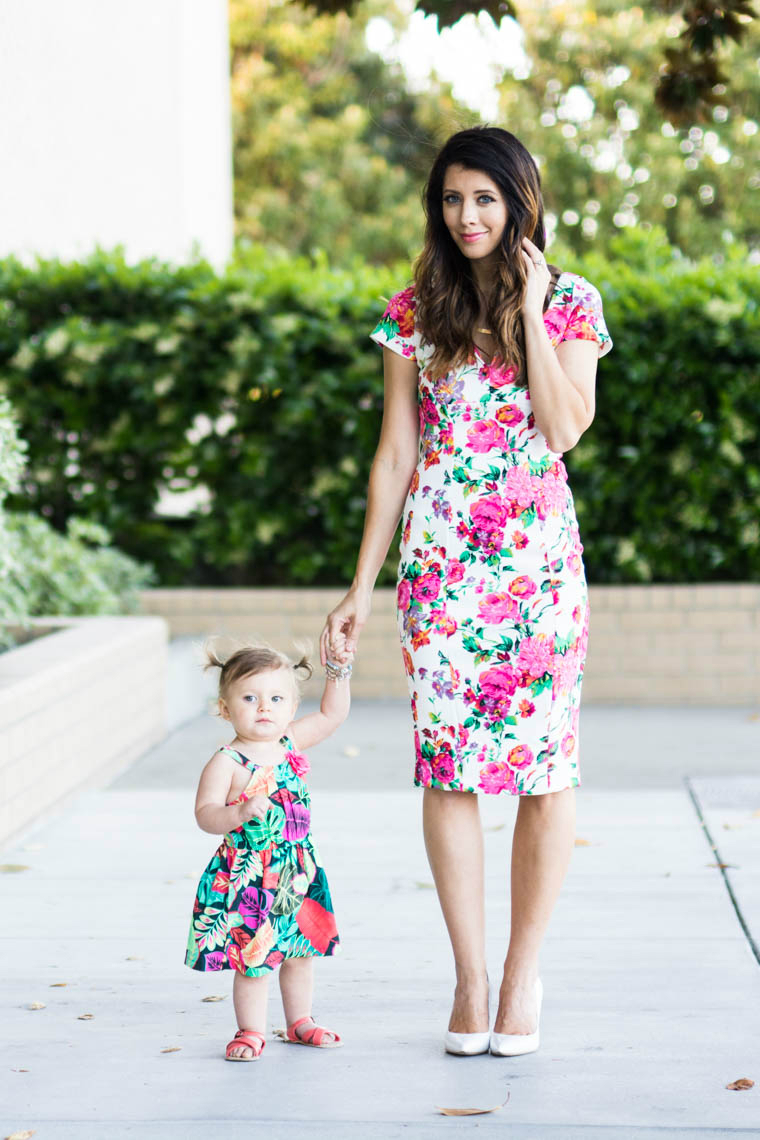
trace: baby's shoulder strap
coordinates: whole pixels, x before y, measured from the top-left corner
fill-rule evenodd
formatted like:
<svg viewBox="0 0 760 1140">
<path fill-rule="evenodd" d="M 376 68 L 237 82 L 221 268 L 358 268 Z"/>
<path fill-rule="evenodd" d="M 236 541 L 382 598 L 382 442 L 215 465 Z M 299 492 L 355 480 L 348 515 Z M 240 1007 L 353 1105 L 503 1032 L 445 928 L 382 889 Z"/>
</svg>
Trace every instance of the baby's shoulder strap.
<svg viewBox="0 0 760 1140">
<path fill-rule="evenodd" d="M 252 762 L 229 745 L 223 744 L 217 748 L 217 752 L 221 752 L 230 756 L 235 762 L 248 769 L 252 769 Z"/>
</svg>

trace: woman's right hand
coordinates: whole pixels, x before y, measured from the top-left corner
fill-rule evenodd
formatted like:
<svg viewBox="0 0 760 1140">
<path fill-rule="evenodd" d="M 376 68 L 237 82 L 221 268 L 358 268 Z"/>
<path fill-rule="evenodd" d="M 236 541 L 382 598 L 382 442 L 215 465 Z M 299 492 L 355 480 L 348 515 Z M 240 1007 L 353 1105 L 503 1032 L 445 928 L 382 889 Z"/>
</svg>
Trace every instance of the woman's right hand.
<svg viewBox="0 0 760 1140">
<path fill-rule="evenodd" d="M 344 651 L 350 654 L 355 653 L 360 633 L 369 617 L 371 606 L 371 594 L 354 586 L 348 592 L 340 603 L 327 617 L 325 626 L 320 637 L 320 660 L 324 667 L 328 658 L 335 660 L 333 655 Z"/>
</svg>

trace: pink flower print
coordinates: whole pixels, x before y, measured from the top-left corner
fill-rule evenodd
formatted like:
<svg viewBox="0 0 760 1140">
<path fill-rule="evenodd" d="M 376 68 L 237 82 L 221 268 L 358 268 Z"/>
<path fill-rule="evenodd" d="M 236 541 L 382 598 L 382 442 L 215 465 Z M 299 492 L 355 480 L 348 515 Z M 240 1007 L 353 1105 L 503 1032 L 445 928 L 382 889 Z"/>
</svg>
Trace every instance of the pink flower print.
<svg viewBox="0 0 760 1140">
<path fill-rule="evenodd" d="M 507 763 L 514 768 L 522 768 L 527 767 L 534 763 L 534 754 L 528 746 L 524 745 L 519 745 L 511 749 L 507 757 Z"/>
<path fill-rule="evenodd" d="M 569 570 L 576 577 L 580 575 L 582 570 L 582 564 L 580 556 L 575 552 L 573 552 L 568 555 L 566 562 Z"/>
<path fill-rule="evenodd" d="M 430 765 L 427 761 L 420 757 L 417 761 L 415 771 L 415 779 L 417 783 L 425 787 L 430 786 L 432 778 L 432 771 Z"/>
<path fill-rule="evenodd" d="M 563 738 L 561 744 L 562 751 L 565 756 L 570 756 L 574 750 L 575 744 L 575 738 L 572 733 L 568 733 Z"/>
<path fill-rule="evenodd" d="M 511 539 L 512 543 L 516 549 L 524 549 L 529 543 L 529 538 L 524 532 L 516 530 L 512 533 Z"/>
<path fill-rule="evenodd" d="M 544 324 L 550 339 L 554 342 L 559 342 L 564 331 L 566 323 L 562 318 L 560 314 L 562 310 L 550 309 L 544 313 Z"/>
<path fill-rule="evenodd" d="M 507 514 L 504 502 L 498 494 L 493 493 L 476 500 L 470 507 L 470 515 L 476 528 L 482 532 L 501 530 L 506 522 Z"/>
<path fill-rule="evenodd" d="M 563 513 L 567 506 L 568 496 L 567 482 L 548 473 L 541 481 L 544 499 L 547 513 L 556 515 Z"/>
<path fill-rule="evenodd" d="M 434 778 L 443 783 L 450 783 L 454 780 L 455 774 L 455 768 L 453 758 L 449 752 L 442 750 L 433 758 L 432 765 L 432 771 Z"/>
<path fill-rule="evenodd" d="M 507 443 L 503 428 L 493 420 L 482 420 L 477 422 L 467 431 L 467 441 L 470 449 L 476 453 L 482 454 L 494 449 L 503 449 Z"/>
<path fill-rule="evenodd" d="M 412 595 L 417 601 L 426 602 L 432 602 L 439 596 L 440 588 L 440 579 L 437 573 L 429 572 L 421 575 L 413 581 L 412 588 Z"/>
<path fill-rule="evenodd" d="M 549 509 L 544 486 L 545 480 L 540 476 L 531 476 L 532 490 L 532 496 L 539 519 L 544 520 L 546 517 Z"/>
<path fill-rule="evenodd" d="M 496 625 L 506 620 L 519 621 L 521 617 L 521 612 L 518 604 L 508 593 L 489 593 L 478 601 L 478 617 L 491 625 Z"/>
<path fill-rule="evenodd" d="M 534 714 L 535 712 L 535 707 L 534 703 L 527 700 L 526 698 L 520 701 L 518 706 L 521 717 L 525 718 Z"/>
<path fill-rule="evenodd" d="M 528 576 L 522 575 L 513 579 L 508 588 L 509 592 L 516 597 L 529 597 L 536 593 L 537 587 L 534 581 Z"/>
<path fill-rule="evenodd" d="M 523 466 L 512 466 L 505 474 L 503 484 L 505 496 L 517 504 L 519 508 L 524 509 L 529 508 L 533 501 L 534 485 L 533 480 L 530 474 Z"/>
<path fill-rule="evenodd" d="M 439 445 L 444 454 L 454 454 L 453 425 L 449 422 L 444 422 L 441 426 L 439 434 Z"/>
<path fill-rule="evenodd" d="M 552 670 L 554 638 L 542 633 L 532 637 L 525 638 L 521 643 L 517 662 L 517 666 L 527 677 L 531 681 L 536 680 Z"/>
<path fill-rule="evenodd" d="M 448 562 L 446 569 L 447 575 L 447 583 L 450 585 L 457 583 L 463 579 L 465 571 L 464 565 L 459 560 L 452 560 Z"/>
<path fill-rule="evenodd" d="M 399 583 L 397 589 L 397 600 L 398 608 L 403 611 L 408 610 L 411 601 L 412 589 L 410 582 L 406 579 L 402 579 Z"/>
<path fill-rule="evenodd" d="M 507 713 L 510 700 L 516 689 L 519 679 L 518 673 L 507 663 L 502 663 L 481 673 L 478 679 L 480 691 L 480 696 L 477 703 L 479 708 L 488 715 L 491 721 L 502 719 Z"/>
<path fill-rule="evenodd" d="M 415 301 L 412 286 L 395 295 L 391 300 L 386 311 L 388 317 L 399 324 L 399 332 L 402 337 L 412 336 L 414 332 L 414 323 Z"/>
<path fill-rule="evenodd" d="M 505 367 L 504 365 L 500 364 L 491 367 L 488 379 L 490 386 L 496 388 L 500 388 L 512 383 L 516 374 L 516 370 L 514 366 Z"/>
<path fill-rule="evenodd" d="M 580 660 L 575 652 L 569 651 L 563 655 L 556 654 L 552 663 L 553 679 L 553 696 L 569 693 L 576 684 L 580 671 Z"/>
<path fill-rule="evenodd" d="M 501 407 L 496 414 L 496 418 L 499 422 L 511 427 L 515 426 L 525 418 L 523 411 L 515 404 L 508 404 Z"/>
<path fill-rule="evenodd" d="M 440 415 L 432 400 L 426 395 L 421 403 L 421 415 L 422 421 L 434 425 L 440 423 Z"/>
<path fill-rule="evenodd" d="M 297 776 L 302 777 L 307 774 L 310 768 L 310 762 L 306 756 L 297 752 L 292 751 L 288 753 L 288 761 L 292 770 Z"/>
<path fill-rule="evenodd" d="M 479 775 L 479 786 L 486 794 L 498 794 L 505 791 L 514 794 L 516 786 L 514 773 L 505 762 L 490 762 L 481 769 Z"/>
</svg>

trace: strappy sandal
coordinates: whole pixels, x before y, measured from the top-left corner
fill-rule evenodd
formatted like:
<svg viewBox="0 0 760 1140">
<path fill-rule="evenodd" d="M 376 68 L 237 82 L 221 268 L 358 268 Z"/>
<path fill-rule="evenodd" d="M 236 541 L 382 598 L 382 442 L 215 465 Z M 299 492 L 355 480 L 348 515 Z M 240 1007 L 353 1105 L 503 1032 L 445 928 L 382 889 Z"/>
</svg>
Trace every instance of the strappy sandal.
<svg viewBox="0 0 760 1140">
<path fill-rule="evenodd" d="M 342 1047 L 342 1041 L 339 1035 L 333 1031 L 317 1025 L 313 1024 L 299 1036 L 296 1031 L 306 1023 L 313 1022 L 314 1018 L 309 1015 L 301 1018 L 287 1027 L 287 1041 L 296 1044 L 319 1048 L 335 1048 Z M 334 1038 L 330 1041 L 324 1041 L 326 1034 Z"/>
<path fill-rule="evenodd" d="M 260 1060 L 266 1043 L 265 1036 L 257 1031 L 240 1029 L 235 1035 L 234 1039 L 227 1044 L 224 1057 L 228 1061 L 251 1062 Z M 231 1050 L 242 1046 L 250 1048 L 253 1056 L 231 1056 Z"/>
</svg>

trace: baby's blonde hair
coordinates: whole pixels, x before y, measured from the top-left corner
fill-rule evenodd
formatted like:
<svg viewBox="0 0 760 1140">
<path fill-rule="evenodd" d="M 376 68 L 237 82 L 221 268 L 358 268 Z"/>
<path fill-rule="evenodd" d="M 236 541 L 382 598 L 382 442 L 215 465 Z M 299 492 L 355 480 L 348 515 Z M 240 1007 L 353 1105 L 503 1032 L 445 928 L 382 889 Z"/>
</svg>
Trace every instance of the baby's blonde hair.
<svg viewBox="0 0 760 1140">
<path fill-rule="evenodd" d="M 297 694 L 300 695 L 300 684 L 311 677 L 313 669 L 305 652 L 298 661 L 294 661 L 285 654 L 265 644 L 249 645 L 238 648 L 226 657 L 219 655 L 213 646 L 208 643 L 205 647 L 206 662 L 203 669 L 216 668 L 220 669 L 218 694 L 220 699 L 224 699 L 230 686 L 241 678 L 277 669 L 284 668 L 291 672 Z"/>
</svg>

